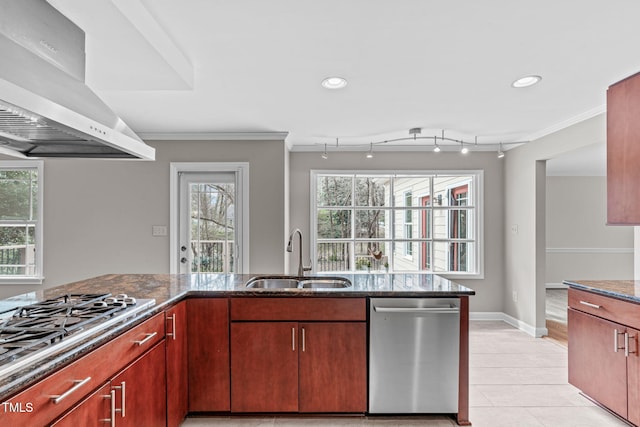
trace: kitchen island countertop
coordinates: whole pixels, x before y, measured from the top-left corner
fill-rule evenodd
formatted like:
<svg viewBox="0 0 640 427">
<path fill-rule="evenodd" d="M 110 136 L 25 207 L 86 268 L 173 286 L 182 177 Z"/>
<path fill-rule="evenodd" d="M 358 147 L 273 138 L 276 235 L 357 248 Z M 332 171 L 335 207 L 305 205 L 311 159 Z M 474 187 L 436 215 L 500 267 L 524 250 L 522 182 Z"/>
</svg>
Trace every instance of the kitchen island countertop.
<svg viewBox="0 0 640 427">
<path fill-rule="evenodd" d="M 583 290 L 606 296 L 624 300 L 640 304 L 640 281 L 636 280 L 565 280 L 562 282 L 572 288 Z"/>
<path fill-rule="evenodd" d="M 107 291 L 113 294 L 124 293 L 137 298 L 154 298 L 158 308 L 188 296 L 259 296 L 308 297 L 326 296 L 335 297 L 447 297 L 465 295 L 474 295 L 475 291 L 440 276 L 429 274 L 344 274 L 332 275 L 348 278 L 353 284 L 351 288 L 327 289 L 262 289 L 246 288 L 245 283 L 252 278 L 263 274 L 200 274 L 179 275 L 163 274 L 119 274 L 105 275 L 66 285 L 59 286 L 42 291 L 42 300 L 65 293 L 71 293 Z"/>
<path fill-rule="evenodd" d="M 18 307 L 67 294 L 96 293 L 126 294 L 139 299 L 155 299 L 155 304 L 145 312 L 115 327 L 105 328 L 95 327 L 95 333 L 71 347 L 42 359 L 0 377 L 0 402 L 29 385 L 106 343 L 130 328 L 182 299 L 193 297 L 258 297 L 262 296 L 293 297 L 427 297 L 457 297 L 474 295 L 476 291 L 439 276 L 430 274 L 338 274 L 352 281 L 353 287 L 341 289 L 255 289 L 245 287 L 246 282 L 259 274 L 187 274 L 183 275 L 161 274 L 110 274 L 0 300 L 0 315 L 9 315 Z"/>
</svg>

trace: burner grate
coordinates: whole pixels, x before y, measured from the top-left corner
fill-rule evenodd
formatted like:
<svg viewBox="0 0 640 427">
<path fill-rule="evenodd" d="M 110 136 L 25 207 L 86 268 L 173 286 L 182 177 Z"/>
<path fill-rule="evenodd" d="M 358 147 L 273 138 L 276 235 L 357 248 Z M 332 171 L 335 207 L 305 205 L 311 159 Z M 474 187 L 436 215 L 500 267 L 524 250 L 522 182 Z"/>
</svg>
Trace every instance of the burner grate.
<svg viewBox="0 0 640 427">
<path fill-rule="evenodd" d="M 114 297 L 107 293 L 105 294 L 66 294 L 59 297 L 21 307 L 15 310 L 14 314 L 0 323 L 0 364 L 10 362 L 24 355 L 52 345 L 62 340 L 67 336 L 110 318 L 114 317 L 117 313 L 127 309 L 127 307 L 136 304 L 136 300 L 125 295 L 121 294 Z"/>
</svg>

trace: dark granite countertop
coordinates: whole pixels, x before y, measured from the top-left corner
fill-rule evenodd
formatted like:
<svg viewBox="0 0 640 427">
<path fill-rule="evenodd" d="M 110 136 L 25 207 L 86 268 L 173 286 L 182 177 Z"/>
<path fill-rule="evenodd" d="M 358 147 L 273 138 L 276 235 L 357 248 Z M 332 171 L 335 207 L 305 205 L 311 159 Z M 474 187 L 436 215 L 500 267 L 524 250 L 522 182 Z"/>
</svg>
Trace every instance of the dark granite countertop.
<svg viewBox="0 0 640 427">
<path fill-rule="evenodd" d="M 260 274 L 192 274 L 182 275 L 160 274 L 110 274 L 5 299 L 0 301 L 0 313 L 25 305 L 70 293 L 91 293 L 108 292 L 115 295 L 123 293 L 136 298 L 155 299 L 155 305 L 145 312 L 118 325 L 107 328 L 94 327 L 96 332 L 74 345 L 35 362 L 0 376 L 0 402 L 20 390 L 104 344 L 158 312 L 187 297 L 254 297 L 258 296 L 287 297 L 454 297 L 475 295 L 475 291 L 439 276 L 428 274 L 356 274 L 338 275 L 350 279 L 354 286 L 344 289 L 249 289 L 244 285 L 249 279 Z"/>
<path fill-rule="evenodd" d="M 573 288 L 587 291 L 640 304 L 640 281 L 632 280 L 564 280 L 563 283 L 568 285 Z"/>
</svg>

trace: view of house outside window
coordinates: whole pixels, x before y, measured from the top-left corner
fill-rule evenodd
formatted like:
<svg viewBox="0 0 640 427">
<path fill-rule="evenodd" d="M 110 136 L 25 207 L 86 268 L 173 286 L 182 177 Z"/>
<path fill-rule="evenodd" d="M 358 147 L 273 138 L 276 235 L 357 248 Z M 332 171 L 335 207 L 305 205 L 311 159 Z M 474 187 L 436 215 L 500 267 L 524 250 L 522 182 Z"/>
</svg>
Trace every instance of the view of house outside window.
<svg viewBox="0 0 640 427">
<path fill-rule="evenodd" d="M 421 272 L 478 274 L 479 256 L 478 223 L 479 201 L 477 196 L 480 184 L 480 172 L 464 173 L 440 171 L 436 173 L 409 173 L 397 174 L 312 172 L 315 189 L 312 202 L 312 219 L 315 230 L 313 246 L 315 270 L 319 272 Z"/>
<path fill-rule="evenodd" d="M 37 163 L 30 167 L 17 167 L 18 162 L 2 162 L 0 166 L 0 278 L 27 278 L 40 276 L 41 262 L 39 262 L 41 243 L 40 219 L 41 215 L 41 194 L 39 189 L 41 174 Z"/>
</svg>

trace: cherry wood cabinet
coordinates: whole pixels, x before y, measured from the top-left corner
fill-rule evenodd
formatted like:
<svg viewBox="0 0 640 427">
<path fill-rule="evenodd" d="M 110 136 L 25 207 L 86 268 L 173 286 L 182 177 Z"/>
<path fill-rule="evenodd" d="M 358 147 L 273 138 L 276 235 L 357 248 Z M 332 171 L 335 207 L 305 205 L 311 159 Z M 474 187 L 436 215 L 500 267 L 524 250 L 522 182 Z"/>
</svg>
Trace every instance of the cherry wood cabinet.
<svg viewBox="0 0 640 427">
<path fill-rule="evenodd" d="M 166 357 L 167 405 L 167 427 L 178 427 L 187 415 L 188 409 L 188 369 L 187 360 L 188 356 L 187 341 L 187 322 L 186 301 L 182 301 L 176 305 L 166 310 Z"/>
<path fill-rule="evenodd" d="M 161 342 L 143 356 L 130 365 L 111 380 L 112 389 L 116 390 L 115 399 L 117 408 L 116 425 L 120 427 L 130 426 L 135 427 L 147 427 L 165 426 L 166 420 L 165 343 Z"/>
<path fill-rule="evenodd" d="M 627 372 L 627 381 L 628 385 L 627 396 L 628 404 L 627 419 L 636 425 L 640 425 L 640 356 L 639 337 L 640 331 L 636 329 L 627 328 L 628 339 L 628 343 Z"/>
<path fill-rule="evenodd" d="M 362 299 L 309 298 L 231 298 L 231 412 L 366 413 L 367 383 L 366 301 Z"/>
<path fill-rule="evenodd" d="M 607 94 L 607 223 L 613 225 L 617 224 L 624 225 L 640 224 L 640 159 L 640 102 L 640 74 L 635 74 L 609 87 Z"/>
<path fill-rule="evenodd" d="M 187 300 L 188 362 L 189 412 L 230 412 L 230 373 L 229 344 L 229 303 L 227 298 L 194 298 Z"/>
<path fill-rule="evenodd" d="M 112 420 L 116 416 L 115 407 L 115 391 L 112 391 L 110 381 L 88 397 L 53 424 L 51 426 L 60 427 L 87 427 L 98 426 L 103 427 L 113 425 Z"/>
<path fill-rule="evenodd" d="M 154 345 L 164 339 L 165 326 L 164 313 L 160 313 L 127 331 L 111 341 L 55 372 L 5 401 L 9 404 L 24 406 L 31 404 L 34 410 L 28 413 L 12 412 L 3 412 L 1 425 L 9 425 L 13 427 L 43 425 L 49 423 L 77 404 L 80 400 L 100 387 L 114 375 L 117 371 L 130 363 Z"/>
<path fill-rule="evenodd" d="M 231 377 L 232 381 L 231 410 L 235 412 L 298 412 L 298 327 L 296 322 L 247 322 L 245 323 L 232 323 L 231 328 Z"/>
<path fill-rule="evenodd" d="M 300 323 L 301 344 L 299 351 L 299 412 L 365 412 L 367 399 L 367 363 L 366 324 L 362 322 L 346 323 L 337 322 L 333 323 Z"/>
<path fill-rule="evenodd" d="M 568 318 L 569 328 L 569 382 L 581 390 L 587 395 L 596 400 L 623 417 L 627 417 L 627 389 L 626 358 L 623 350 L 614 352 L 614 333 L 625 330 L 621 325 L 569 308 Z"/>
<path fill-rule="evenodd" d="M 83 427 L 115 425 L 119 427 L 125 426 L 148 427 L 164 426 L 166 422 L 165 352 L 165 342 L 160 342 L 138 359 L 126 367 L 102 387 L 74 407 L 53 424 L 57 427 L 65 426 L 74 427 Z"/>
<path fill-rule="evenodd" d="M 639 331 L 632 326 L 636 325 L 640 305 L 575 289 L 569 289 L 568 335 L 568 348 L 569 382 L 581 390 L 587 395 L 612 411 L 636 425 L 640 425 L 640 355 L 638 351 L 638 341 Z M 626 312 L 634 312 L 626 319 L 621 315 Z"/>
</svg>

